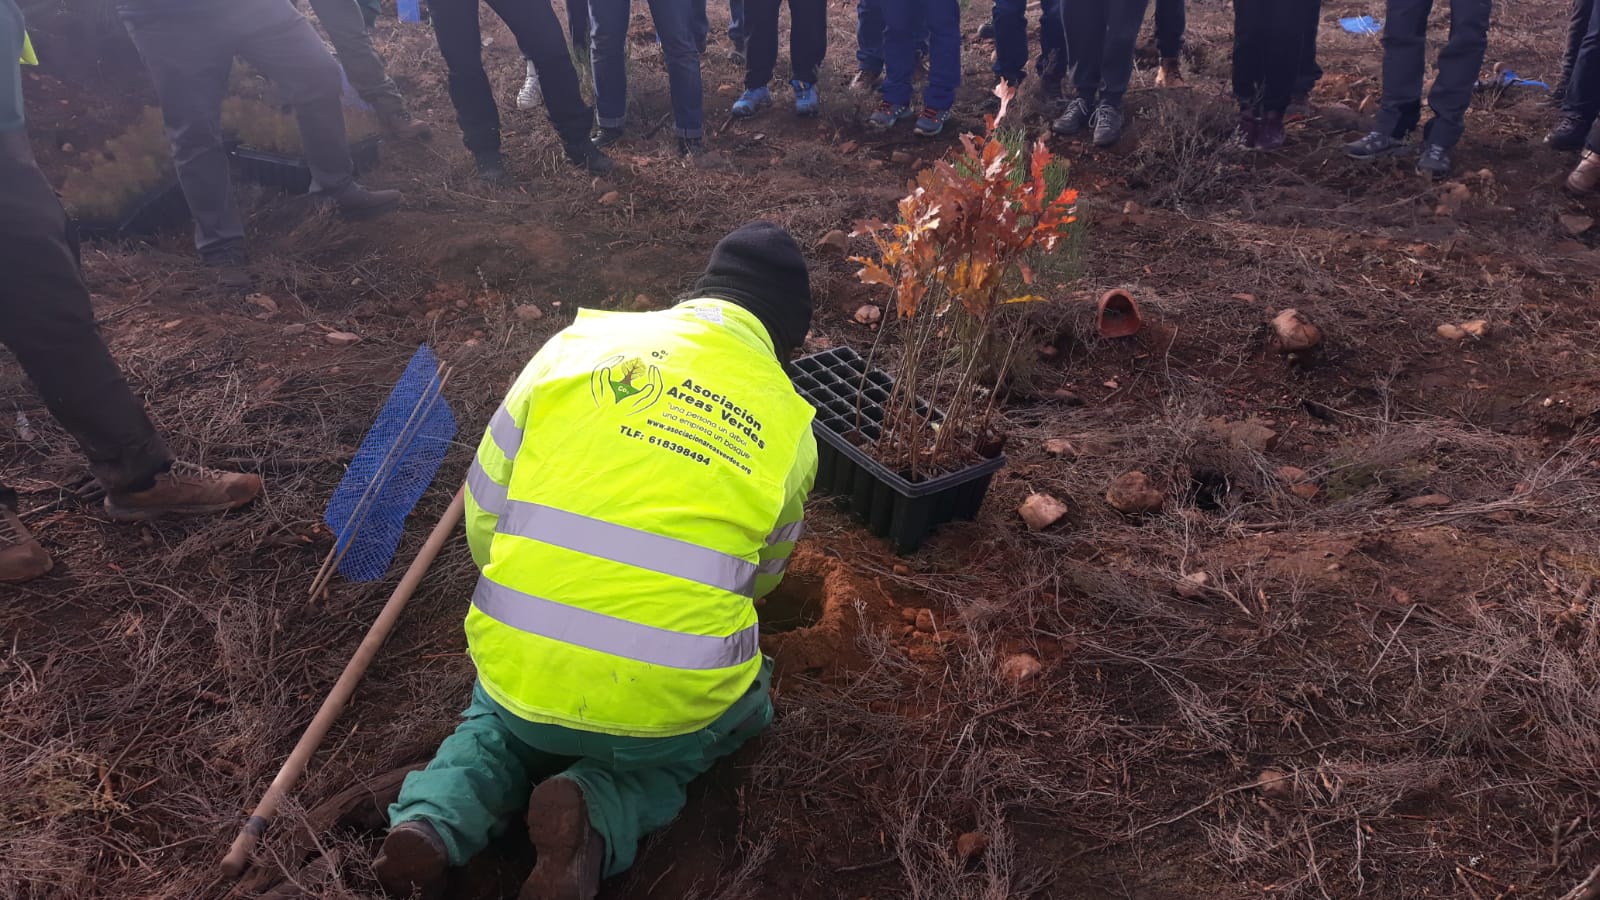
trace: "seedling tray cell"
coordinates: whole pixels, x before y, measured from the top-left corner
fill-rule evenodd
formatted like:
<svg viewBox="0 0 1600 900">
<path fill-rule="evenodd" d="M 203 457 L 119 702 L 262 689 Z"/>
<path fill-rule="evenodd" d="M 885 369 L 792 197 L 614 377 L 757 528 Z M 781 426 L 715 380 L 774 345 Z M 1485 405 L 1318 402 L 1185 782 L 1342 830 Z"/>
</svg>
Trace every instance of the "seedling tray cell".
<svg viewBox="0 0 1600 900">
<path fill-rule="evenodd" d="M 309 192 L 313 181 L 310 169 L 304 159 L 256 149 L 240 144 L 232 151 L 239 175 L 267 187 L 281 190 L 293 194 L 303 194 Z M 379 138 L 371 137 L 351 145 L 350 150 L 356 174 L 360 174 L 376 166 L 379 158 Z"/>
<path fill-rule="evenodd" d="M 1003 454 L 936 477 L 914 482 L 873 458 L 857 443 L 868 446 L 880 436 L 885 408 L 894 388 L 894 380 L 882 370 L 868 369 L 862 357 L 851 348 L 835 348 L 796 360 L 789 368 L 796 390 L 818 410 L 812 427 L 819 440 L 819 461 L 816 491 L 848 497 L 852 511 L 864 521 L 871 533 L 889 539 L 899 553 L 913 553 L 932 530 L 945 522 L 975 518 L 995 472 L 1007 462 Z M 930 410 L 928 404 L 918 398 L 917 410 L 926 416 Z M 932 421 L 941 422 L 943 413 L 932 409 Z"/>
</svg>

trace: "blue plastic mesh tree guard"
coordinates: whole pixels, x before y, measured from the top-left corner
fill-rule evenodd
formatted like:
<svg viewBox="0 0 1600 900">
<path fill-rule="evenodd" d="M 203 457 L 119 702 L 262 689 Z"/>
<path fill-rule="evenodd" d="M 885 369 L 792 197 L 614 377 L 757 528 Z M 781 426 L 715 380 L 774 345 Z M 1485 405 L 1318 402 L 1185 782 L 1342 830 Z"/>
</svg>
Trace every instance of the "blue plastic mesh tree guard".
<svg viewBox="0 0 1600 900">
<path fill-rule="evenodd" d="M 438 361 L 429 347 L 422 344 L 396 384 L 329 502 L 324 520 L 337 536 L 335 554 L 344 553 L 337 572 L 352 581 L 371 581 L 382 577 L 387 571 L 403 533 L 406 517 L 434 478 L 457 429 L 454 413 L 441 393 Z"/>
</svg>

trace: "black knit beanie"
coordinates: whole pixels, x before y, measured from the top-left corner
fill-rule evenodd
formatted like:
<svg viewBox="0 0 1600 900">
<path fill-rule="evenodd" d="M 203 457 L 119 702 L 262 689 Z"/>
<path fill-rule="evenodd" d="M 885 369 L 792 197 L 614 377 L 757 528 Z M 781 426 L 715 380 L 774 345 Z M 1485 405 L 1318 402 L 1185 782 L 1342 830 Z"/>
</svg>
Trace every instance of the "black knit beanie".
<svg viewBox="0 0 1600 900">
<path fill-rule="evenodd" d="M 772 222 L 758 221 L 743 226 L 725 237 L 714 248 L 708 266 L 696 285 L 694 296 L 727 300 L 751 312 L 763 323 L 772 339 L 779 359 L 785 361 L 791 352 L 802 346 L 811 322 L 812 300 L 806 263 L 798 244 L 786 230 Z"/>
</svg>

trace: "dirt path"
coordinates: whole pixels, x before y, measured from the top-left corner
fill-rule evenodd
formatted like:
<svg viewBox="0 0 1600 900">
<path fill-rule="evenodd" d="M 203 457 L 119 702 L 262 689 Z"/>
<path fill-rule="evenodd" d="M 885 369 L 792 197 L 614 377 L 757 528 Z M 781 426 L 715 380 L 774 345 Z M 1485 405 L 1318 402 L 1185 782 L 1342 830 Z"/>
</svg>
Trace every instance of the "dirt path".
<svg viewBox="0 0 1600 900">
<path fill-rule="evenodd" d="M 1593 230 L 1573 235 L 1558 217 L 1600 215 L 1558 191 L 1568 161 L 1538 144 L 1551 115 L 1532 94 L 1477 100 L 1458 162 L 1462 191 L 1420 182 L 1399 164 L 1363 168 L 1338 149 L 1378 90 L 1376 42 L 1323 25 L 1321 112 L 1273 156 L 1243 156 L 1225 146 L 1228 7 L 1192 4 L 1190 87 L 1160 95 L 1139 72 L 1131 137 L 1111 152 L 1064 144 L 1088 223 L 1077 279 L 1051 287 L 1064 300 L 1123 285 L 1139 297 L 1151 327 L 1128 342 L 1099 342 L 1080 302 L 1039 317 L 1039 359 L 1007 408 L 1011 454 L 977 522 L 945 528 L 913 558 L 900 561 L 822 498 L 787 592 L 764 611 L 780 672 L 776 726 L 697 787 L 690 807 L 606 897 L 879 897 L 1560 897 L 1600 862 L 1600 609 L 1596 605 L 1600 380 Z M 59 491 L 82 464 L 12 365 L 0 367 L 5 422 L 24 412 L 34 438 L 0 428 L 0 469 L 60 566 L 48 579 L 0 591 L 0 897 L 226 897 L 213 865 L 387 594 L 387 584 L 337 584 L 325 604 L 302 599 L 328 539 L 318 524 L 324 503 L 392 381 L 421 340 L 457 366 L 451 397 L 464 431 L 444 471 L 458 474 L 500 395 L 527 357 L 580 306 L 657 309 L 689 286 L 717 236 L 755 215 L 782 221 L 807 243 L 860 217 L 888 215 L 911 173 L 950 144 L 866 134 L 867 98 L 848 94 L 853 4 L 835 3 L 824 117 L 804 123 L 782 112 L 723 127 L 739 79 L 718 35 L 707 57 L 708 114 L 728 170 L 692 170 L 675 159 L 668 128 L 623 144 L 619 174 L 604 183 L 569 173 L 541 116 L 507 110 L 507 155 L 523 189 L 478 186 L 455 136 L 430 34 L 386 20 L 378 29 L 402 86 L 442 133 L 427 147 L 388 147 L 371 183 L 406 189 L 408 208 L 390 220 L 349 228 L 303 200 L 245 191 L 263 303 L 220 291 L 177 234 L 140 247 L 93 246 L 84 263 L 109 342 L 182 456 L 263 472 L 269 494 L 245 513 L 214 521 L 112 527 Z M 461 544 L 447 551 L 297 795 L 308 809 L 379 774 L 425 760 L 464 703 L 471 676 L 459 624 L 475 573 Z M 97 74 L 80 84 L 40 75 L 26 84 L 36 143 L 53 172 L 137 114 L 149 94 L 138 77 Z M 266 882 L 290 871 L 306 897 L 365 897 L 376 807 L 368 802 L 335 828 L 320 809 L 313 840 L 328 862 L 306 871 L 292 826 L 266 843 Z M 1532 78 L 1555 74 L 1564 2 L 1501 4 L 1489 56 Z M 850 314 L 871 296 L 842 258 L 817 257 L 818 346 L 872 342 Z M 665 83 L 642 11 L 633 38 L 636 136 L 667 115 Z M 513 833 L 460 879 L 458 897 L 499 896 L 526 872 L 528 850 Z M 1268 321 L 1293 306 L 1323 326 L 1328 346 L 1310 365 L 1293 366 L 1270 347 Z M 1101 500 L 1112 478 L 1137 468 L 1168 494 L 1162 514 L 1128 520 Z M 1039 535 L 1023 531 L 1013 509 L 1039 490 L 1067 501 L 1067 521 Z M 498 23 L 486 52 L 500 98 L 514 95 L 521 65 Z M 988 45 L 968 42 L 962 108 L 975 111 L 987 86 Z M 1258 422 L 1277 434 L 1268 450 L 1216 438 L 1214 419 Z M 437 488 L 415 513 L 412 549 L 449 497 Z M 1309 500 L 1285 491 L 1278 469 L 1301 468 L 1318 487 Z M 1445 341 L 1437 325 L 1485 319 L 1487 337 Z M 321 339 L 335 329 L 363 338 L 340 349 Z M 1019 681 L 1018 653 L 1040 665 Z"/>
</svg>

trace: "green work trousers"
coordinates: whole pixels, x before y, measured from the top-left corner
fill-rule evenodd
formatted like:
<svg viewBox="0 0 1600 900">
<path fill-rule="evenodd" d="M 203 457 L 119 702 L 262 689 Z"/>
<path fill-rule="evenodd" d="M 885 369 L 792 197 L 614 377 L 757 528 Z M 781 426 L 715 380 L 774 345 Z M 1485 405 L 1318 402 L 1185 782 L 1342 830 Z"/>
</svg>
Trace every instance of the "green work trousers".
<svg viewBox="0 0 1600 900">
<path fill-rule="evenodd" d="M 614 876 L 633 865 L 641 838 L 669 823 L 684 807 L 688 783 L 770 725 L 774 713 L 769 694 L 772 664 L 766 659 L 747 693 L 712 724 L 698 732 L 667 738 L 623 737 L 525 721 L 498 704 L 478 685 L 456 731 L 444 740 L 427 768 L 408 775 L 389 813 L 391 827 L 420 818 L 432 825 L 444 841 L 452 865 L 464 865 L 512 821 L 523 817 L 533 785 L 554 775 L 572 779 L 582 789 L 592 827 L 605 839 L 604 877 Z"/>
</svg>

